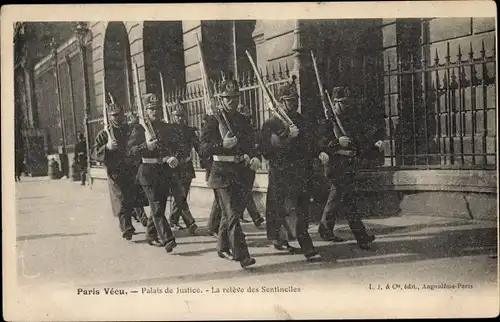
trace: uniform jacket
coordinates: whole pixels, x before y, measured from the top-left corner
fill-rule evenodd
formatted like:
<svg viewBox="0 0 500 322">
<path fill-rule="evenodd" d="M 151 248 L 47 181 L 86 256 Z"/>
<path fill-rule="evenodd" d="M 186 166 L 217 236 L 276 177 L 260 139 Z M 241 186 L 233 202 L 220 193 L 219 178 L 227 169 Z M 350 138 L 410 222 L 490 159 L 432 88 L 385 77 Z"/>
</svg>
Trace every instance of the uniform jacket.
<svg viewBox="0 0 500 322">
<path fill-rule="evenodd" d="M 337 133 L 341 133 L 340 129 L 336 123 L 329 120 L 321 120 L 319 128 L 319 142 L 320 152 L 326 152 L 329 156 L 329 162 L 326 168 L 326 175 L 330 177 L 340 175 L 344 172 L 349 171 L 354 171 L 355 165 L 358 159 L 374 153 L 380 153 L 374 145 L 381 138 L 379 128 L 371 124 L 356 106 L 350 105 L 343 113 L 338 116 L 346 133 L 346 136 L 350 138 L 352 142 L 349 146 L 345 147 L 340 146 L 339 142 L 334 133 L 334 125 L 337 129 Z M 350 151 L 354 153 L 353 157 L 344 156 L 337 153 L 339 150 Z"/>
<path fill-rule="evenodd" d="M 191 179 L 195 177 L 195 173 L 193 163 L 191 159 L 185 163 L 186 158 L 191 158 L 191 152 L 194 147 L 196 153 L 200 154 L 200 143 L 196 131 L 196 127 L 191 127 L 185 124 L 177 124 L 180 134 L 180 149 L 178 153 L 179 157 L 180 157 L 179 162 L 178 170 L 182 178 L 187 179 Z"/>
<path fill-rule="evenodd" d="M 242 156 L 246 154 L 251 158 L 258 156 L 255 148 L 254 133 L 251 125 L 245 117 L 245 116 L 238 112 L 228 113 L 227 116 L 238 142 L 236 146 L 230 149 L 223 148 L 222 143 L 222 138 L 219 129 L 219 124 L 217 120 L 214 116 L 208 116 L 202 130 L 202 135 L 200 147 L 200 151 L 203 157 L 208 158 L 206 157 L 215 155 L 236 156 Z M 237 183 L 245 185 L 254 172 L 242 163 L 214 161 L 213 160 L 207 182 L 208 186 L 214 189 L 227 187 L 231 184 Z"/>
<path fill-rule="evenodd" d="M 317 155 L 317 149 L 316 138 L 313 127 L 304 116 L 296 112 L 288 114 L 290 118 L 299 129 L 299 134 L 296 138 L 288 139 L 288 132 L 284 124 L 275 115 L 265 122 L 262 128 L 260 139 L 262 140 L 259 148 L 265 158 L 269 160 L 271 168 L 286 170 L 299 168 L 308 169 L 312 168 L 312 161 Z M 279 135 L 282 143 L 281 147 L 271 145 L 271 134 Z"/>
<path fill-rule="evenodd" d="M 178 153 L 180 149 L 180 134 L 178 128 L 175 124 L 171 124 L 160 121 L 153 123 L 154 132 L 158 141 L 158 146 L 155 150 L 151 151 L 147 148 L 145 133 L 145 129 L 141 126 L 135 127 L 132 132 L 128 141 L 129 151 L 129 156 L 133 157 L 150 158 L 154 158 L 175 157 L 179 159 Z M 171 180 L 177 176 L 177 171 L 166 163 L 160 164 L 141 163 L 138 170 L 136 178 L 139 184 L 145 186 L 155 185 L 160 182 Z"/>
<path fill-rule="evenodd" d="M 131 128 L 126 124 L 110 127 L 116 139 L 118 146 L 116 150 L 111 151 L 106 148 L 106 145 L 108 141 L 108 134 L 106 130 L 101 130 L 96 137 L 93 149 L 95 153 L 96 160 L 104 163 L 107 169 L 108 175 L 114 176 L 119 175 L 129 175 L 129 173 L 133 167 L 133 162 L 128 156 L 128 140 L 131 130 Z"/>
</svg>

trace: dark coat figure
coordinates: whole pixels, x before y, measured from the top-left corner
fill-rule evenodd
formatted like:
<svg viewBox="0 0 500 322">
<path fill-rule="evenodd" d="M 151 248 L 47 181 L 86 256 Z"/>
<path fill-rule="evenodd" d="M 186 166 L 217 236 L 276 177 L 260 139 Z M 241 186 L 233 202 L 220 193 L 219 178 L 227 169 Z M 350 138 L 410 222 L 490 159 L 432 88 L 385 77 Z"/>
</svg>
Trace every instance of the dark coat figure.
<svg viewBox="0 0 500 322">
<path fill-rule="evenodd" d="M 145 94 L 143 97 L 147 121 L 150 122 L 153 137 L 147 137 L 144 127 L 136 127 L 132 133 L 129 140 L 130 155 L 141 157 L 141 162 L 135 181 L 142 186 L 151 208 L 151 215 L 148 221 L 146 239 L 150 245 L 158 244 L 164 247 L 170 253 L 177 245 L 170 226 L 165 216 L 166 205 L 169 196 L 178 192 L 179 175 L 176 169 L 179 162 L 177 156 L 181 144 L 176 125 L 163 122 L 159 119 L 160 107 L 156 94 Z M 183 194 L 173 196 L 178 200 L 182 200 Z"/>
<path fill-rule="evenodd" d="M 367 234 L 365 227 L 360 218 L 355 215 L 355 200 L 353 199 L 354 179 L 356 172 L 358 158 L 362 152 L 372 148 L 375 144 L 373 137 L 368 137 L 360 126 L 362 116 L 356 106 L 350 106 L 345 88 L 334 88 L 335 112 L 338 116 L 345 133 L 343 133 L 338 123 L 326 120 L 321 124 L 320 139 L 321 152 L 328 155 L 325 169 L 325 173 L 330 183 L 329 196 L 323 212 L 318 232 L 323 240 L 343 241 L 334 235 L 333 231 L 336 219 L 340 213 L 344 214 L 360 248 L 367 248 L 369 243 L 374 240 L 374 236 Z"/>
<path fill-rule="evenodd" d="M 86 143 L 84 135 L 80 133 L 79 135 L 79 139 L 75 146 L 75 152 L 76 172 L 77 170 L 80 176 L 81 184 L 81 185 L 85 185 L 87 172 L 87 150 Z"/>
<path fill-rule="evenodd" d="M 131 133 L 131 128 L 124 121 L 124 115 L 120 108 L 113 104 L 108 105 L 108 112 L 110 115 L 110 127 L 99 132 L 96 138 L 93 148 L 96 155 L 96 160 L 103 162 L 106 167 L 112 207 L 115 214 L 118 218 L 123 238 L 131 240 L 135 230 L 132 224 L 131 220 L 133 208 L 137 205 L 139 188 L 134 181 L 137 169 L 132 158 L 128 157 L 128 140 Z M 109 130 L 117 141 L 113 141 L 108 135 Z"/>
<path fill-rule="evenodd" d="M 295 251 L 288 243 L 288 241 L 296 238 L 307 259 L 319 258 L 319 254 L 315 250 L 310 236 L 308 232 L 308 225 L 306 220 L 309 203 L 308 183 L 312 173 L 312 160 L 316 154 L 313 130 L 307 120 L 300 114 L 296 112 L 298 100 L 295 84 L 286 84 L 280 87 L 280 99 L 284 101 L 287 107 L 287 114 L 295 126 L 288 127 L 277 117 L 273 116 L 264 123 L 261 136 L 261 150 L 264 157 L 269 160 L 269 179 L 266 208 L 266 226 L 268 239 L 272 240 L 276 249 Z"/>
<path fill-rule="evenodd" d="M 174 198 L 172 206 L 172 211 L 169 218 L 170 224 L 173 228 L 182 229 L 184 228 L 178 224 L 181 216 L 188 229 L 193 229 L 195 221 L 189 209 L 187 202 L 187 198 L 192 180 L 195 176 L 195 172 L 192 160 L 191 153 L 193 148 L 199 155 L 199 141 L 195 127 L 191 127 L 186 124 L 185 116 L 185 112 L 182 105 L 179 103 L 173 107 L 173 113 L 180 138 L 179 139 L 180 145 L 178 153 L 179 163 L 177 169 L 179 176 L 180 191 L 183 193 L 182 199 L 186 204 L 181 206 L 178 200 Z"/>
<path fill-rule="evenodd" d="M 254 137 L 251 125 L 243 115 L 236 111 L 239 93 L 237 81 L 232 80 L 222 82 L 222 95 L 224 102 L 223 108 L 233 132 L 222 136 L 219 122 L 215 116 L 208 116 L 202 131 L 201 146 L 201 153 L 205 156 L 212 155 L 213 161 L 207 183 L 209 187 L 216 190 L 218 201 L 222 211 L 222 218 L 219 229 L 219 235 L 217 249 L 220 257 L 231 258 L 240 261 L 241 267 L 246 267 L 255 263 L 254 259 L 250 257 L 243 232 L 240 223 L 240 219 L 244 210 L 248 187 L 253 175 L 254 168 L 260 165 L 255 149 Z M 244 160 L 246 154 L 249 161 Z"/>
</svg>

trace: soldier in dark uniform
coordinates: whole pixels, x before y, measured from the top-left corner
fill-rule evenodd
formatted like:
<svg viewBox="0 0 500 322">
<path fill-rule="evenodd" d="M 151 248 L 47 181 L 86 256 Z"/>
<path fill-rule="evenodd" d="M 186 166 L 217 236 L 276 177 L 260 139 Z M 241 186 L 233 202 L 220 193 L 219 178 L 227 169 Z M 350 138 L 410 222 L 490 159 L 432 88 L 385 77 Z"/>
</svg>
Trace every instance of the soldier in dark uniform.
<svg viewBox="0 0 500 322">
<path fill-rule="evenodd" d="M 147 215 L 144 209 L 145 206 L 148 206 L 148 201 L 141 186 L 139 184 L 135 184 L 135 188 L 136 192 L 134 195 L 136 196 L 136 202 L 134 208 L 133 216 L 136 221 L 141 223 L 146 228 L 148 221 Z M 138 116 L 132 112 L 128 112 L 127 115 L 127 121 L 132 131 L 136 127 L 140 127 Z M 141 163 L 141 159 L 138 155 L 133 157 L 133 163 L 135 167 L 135 172 L 136 174 Z"/>
<path fill-rule="evenodd" d="M 313 130 L 309 123 L 302 115 L 297 112 L 298 104 L 298 94 L 294 83 L 287 83 L 279 87 L 279 98 L 294 125 L 285 125 L 278 117 L 274 116 L 269 119 L 263 124 L 261 139 L 261 151 L 270 164 L 266 211 L 266 220 L 267 236 L 277 250 L 285 250 L 293 252 L 300 252 L 295 248 L 290 246 L 288 240 L 297 240 L 303 253 L 308 260 L 318 260 L 322 258 L 316 251 L 308 231 L 308 225 L 306 219 L 309 202 L 307 187 L 307 182 L 310 176 L 311 163 L 316 154 Z"/>
<path fill-rule="evenodd" d="M 149 93 L 142 96 L 144 103 L 146 121 L 150 123 L 152 132 L 150 138 L 143 126 L 134 128 L 129 140 L 130 154 L 141 157 L 141 162 L 137 175 L 137 181 L 142 187 L 148 200 L 151 210 L 151 215 L 148 219 L 146 235 L 146 239 L 150 245 L 158 245 L 164 247 L 169 254 L 177 245 L 176 241 L 170 226 L 165 216 L 166 205 L 168 197 L 172 194 L 174 183 L 178 180 L 176 168 L 179 162 L 176 156 L 180 146 L 179 137 L 175 124 L 171 124 L 163 122 L 160 117 L 160 109 L 161 107 L 155 94 Z"/>
<path fill-rule="evenodd" d="M 264 219 L 259 212 L 255 203 L 253 196 L 253 192 L 252 192 L 255 179 L 255 172 L 249 173 L 248 183 L 248 187 L 246 204 L 246 208 L 255 226 L 258 228 L 264 223 Z M 248 122 L 251 123 L 251 115 L 250 110 L 246 107 L 241 104 L 238 107 L 238 111 L 247 118 Z M 258 135 L 259 130 L 253 129 L 256 137 L 254 138 L 255 146 L 256 151 L 258 151 L 259 144 Z M 245 220 L 243 214 L 241 220 L 243 222 L 249 222 Z"/>
<path fill-rule="evenodd" d="M 127 144 L 130 133 L 130 128 L 126 122 L 123 111 L 116 104 L 109 104 L 107 111 L 109 114 L 109 128 L 101 130 L 96 137 L 93 149 L 96 154 L 96 160 L 104 163 L 106 167 L 111 200 L 112 206 L 119 220 L 120 228 L 122 232 L 122 237 L 130 241 L 136 229 L 132 225 L 132 215 L 134 203 L 134 193 L 135 185 L 134 178 L 136 174 L 136 169 L 133 165 L 132 159 L 128 157 L 128 148 Z M 116 140 L 113 140 L 108 134 L 109 130 Z"/>
<path fill-rule="evenodd" d="M 344 211 L 350 228 L 354 235 L 360 248 L 366 249 L 376 237 L 368 234 L 364 225 L 360 218 L 354 215 L 353 209 L 355 202 L 352 198 L 354 179 L 356 169 L 357 157 L 360 151 L 366 147 L 371 138 L 366 137 L 360 128 L 362 116 L 355 106 L 349 106 L 348 91 L 345 87 L 335 87 L 332 96 L 335 104 L 334 111 L 338 116 L 345 131 L 345 136 L 336 122 L 325 120 L 321 126 L 320 137 L 321 151 L 319 155 L 320 160 L 325 164 L 326 175 L 330 182 L 330 189 L 328 199 L 324 209 L 318 231 L 322 239 L 332 241 L 342 241 L 342 239 L 334 235 L 333 231 L 336 219 L 340 211 Z M 377 148 L 382 148 L 382 141 L 378 141 L 371 144 Z"/>
<path fill-rule="evenodd" d="M 187 198 L 192 180 L 195 176 L 194 166 L 192 161 L 191 152 L 193 148 L 199 155 L 199 140 L 196 132 L 196 128 L 187 125 L 186 114 L 182 104 L 179 102 L 174 105 L 172 110 L 173 120 L 177 125 L 180 137 L 181 146 L 178 153 L 179 163 L 177 170 L 179 175 L 179 179 L 178 183 L 180 184 L 179 190 L 180 198 L 178 201 L 175 197 L 172 206 L 172 211 L 169 220 L 171 227 L 180 230 L 185 228 L 179 225 L 179 220 L 181 216 L 186 226 L 193 234 L 197 226 L 187 203 Z"/>
<path fill-rule="evenodd" d="M 213 189 L 214 198 L 209 215 L 208 222 L 207 226 L 208 234 L 213 237 L 218 238 L 218 234 L 221 217 L 221 209 L 219 205 L 217 197 L 217 193 L 215 189 Z M 213 162 L 212 155 L 203 155 L 204 150 L 200 150 L 201 167 L 205 169 L 205 181 L 208 183 Z M 211 117 L 205 114 L 202 120 L 202 124 L 201 128 L 205 127 L 207 120 Z"/>
<path fill-rule="evenodd" d="M 75 154 L 76 168 L 79 173 L 81 182 L 81 185 L 85 185 L 86 178 L 87 172 L 87 151 L 85 137 L 82 133 L 79 133 L 78 137 L 78 141 L 75 146 Z"/>
<path fill-rule="evenodd" d="M 202 131 L 201 150 L 203 156 L 212 155 L 213 160 L 208 181 L 208 186 L 216 191 L 219 203 L 222 210 L 222 218 L 219 229 L 219 235 L 217 248 L 220 258 L 239 260 L 241 266 L 245 267 L 255 264 L 255 260 L 250 256 L 243 231 L 240 223 L 240 219 L 244 210 L 247 191 L 249 174 L 260 166 L 260 161 L 256 154 L 254 146 L 254 135 L 251 126 L 248 121 L 241 113 L 237 112 L 239 93 L 238 83 L 233 80 L 225 80 L 222 84 L 222 92 L 223 104 L 222 108 L 226 115 L 232 130 L 222 134 L 224 127 L 215 116 L 208 116 Z"/>
</svg>

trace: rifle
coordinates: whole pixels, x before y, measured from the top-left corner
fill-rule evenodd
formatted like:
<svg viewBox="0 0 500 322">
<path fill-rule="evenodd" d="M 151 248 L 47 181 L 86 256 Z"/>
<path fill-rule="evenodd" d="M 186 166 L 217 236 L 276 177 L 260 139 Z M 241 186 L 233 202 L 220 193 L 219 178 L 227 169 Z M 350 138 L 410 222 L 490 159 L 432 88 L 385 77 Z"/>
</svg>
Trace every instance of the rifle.
<svg viewBox="0 0 500 322">
<path fill-rule="evenodd" d="M 107 110 L 107 106 L 105 92 L 105 88 L 104 75 L 103 77 L 103 118 L 104 128 L 109 137 L 112 141 L 116 141 L 116 137 L 115 137 L 112 129 L 109 124 L 109 120 Z M 110 96 L 111 97 L 112 96 L 108 93 Z"/>
<path fill-rule="evenodd" d="M 282 110 L 277 101 L 270 91 L 265 85 L 250 53 L 247 50 L 246 53 L 251 64 L 260 86 L 263 92 L 264 96 L 264 100 L 270 110 L 288 127 L 294 124 L 288 116 L 285 111 Z"/>
<path fill-rule="evenodd" d="M 328 92 L 326 92 L 328 100 L 334 116 L 336 120 L 336 122 L 341 131 L 344 136 L 347 136 L 346 132 L 340 120 L 340 119 L 334 109 L 334 103 L 333 103 L 331 98 Z"/>
<path fill-rule="evenodd" d="M 334 111 L 328 92 L 326 93 L 328 97 L 330 106 L 328 108 L 327 103 L 325 97 L 325 92 L 319 73 L 316 60 L 313 51 L 310 52 L 317 81 L 318 86 L 321 100 L 326 120 L 327 119 L 332 123 L 333 131 L 336 138 L 341 136 L 336 130 L 337 126 L 343 130 L 339 122 L 338 117 Z M 333 119 L 333 115 L 335 115 L 335 120 Z"/>
<path fill-rule="evenodd" d="M 208 76 L 205 65 L 203 53 L 198 35 L 196 33 L 197 41 L 197 45 L 199 50 L 200 60 L 199 62 L 200 66 L 201 74 L 203 89 L 203 96 L 207 115 L 213 115 L 217 120 L 222 127 L 221 132 L 221 136 L 224 137 L 229 131 L 234 135 L 235 132 L 232 130 L 231 125 L 224 112 L 224 111 L 218 109 L 217 107 L 213 108 L 215 97 L 208 81 Z M 220 103 L 224 104 L 223 103 L 220 98 L 220 96 L 216 96 Z"/>
<path fill-rule="evenodd" d="M 139 82 L 139 78 L 137 64 L 134 59 L 133 64 L 133 73 L 135 86 L 135 90 L 136 94 L 135 97 L 138 110 L 139 122 L 143 127 L 145 131 L 146 142 L 157 139 L 151 124 L 144 116 L 144 109 L 140 89 Z"/>
<path fill-rule="evenodd" d="M 171 123 L 172 121 L 172 119 L 170 111 L 168 107 L 167 107 L 165 95 L 163 78 L 162 75 L 162 73 L 159 73 L 160 77 L 161 86 L 162 94 L 162 104 L 164 119 L 166 123 Z"/>
</svg>

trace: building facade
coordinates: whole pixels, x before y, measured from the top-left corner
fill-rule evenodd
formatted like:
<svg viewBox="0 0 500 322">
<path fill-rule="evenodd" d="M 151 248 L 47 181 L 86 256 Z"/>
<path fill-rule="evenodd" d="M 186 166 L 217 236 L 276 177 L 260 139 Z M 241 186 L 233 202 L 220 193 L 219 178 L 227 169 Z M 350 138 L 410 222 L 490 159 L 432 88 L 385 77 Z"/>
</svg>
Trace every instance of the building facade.
<svg viewBox="0 0 500 322">
<path fill-rule="evenodd" d="M 315 122 L 324 116 L 310 52 L 315 54 L 323 83 L 329 91 L 335 86 L 348 86 L 366 118 L 360 121 L 373 136 L 386 142 L 386 151 L 363 161 L 358 181 L 360 211 L 366 213 L 442 213 L 471 218 L 496 217 L 497 166 L 496 135 L 496 51 L 494 18 L 427 18 L 415 19 L 273 20 L 88 22 L 89 32 L 84 48 L 87 58 L 85 64 L 81 64 L 83 48 L 71 31 L 74 25 L 51 24 L 67 33 L 56 33 L 61 37 L 58 48 L 45 54 L 34 45 L 25 45 L 29 64 L 19 68 L 19 105 L 25 120 L 23 133 L 31 139 L 29 156 L 37 161 L 48 154 L 70 153 L 77 134 L 88 126 L 88 137 L 91 142 L 102 125 L 102 108 L 111 97 L 127 111 L 136 110 L 136 94 L 133 66 L 137 66 L 139 91 L 161 93 L 159 74 L 163 74 L 165 98 L 170 105 L 179 100 L 187 107 L 190 125 L 200 127 L 204 112 L 197 40 L 201 41 L 209 76 L 216 92 L 222 77 L 236 77 L 240 83 L 243 103 L 251 108 L 253 125 L 258 129 L 270 115 L 246 53 L 252 55 L 268 87 L 274 92 L 281 83 L 294 80 L 300 93 L 300 111 Z M 204 184 L 204 169 L 199 169 L 190 198 L 202 206 L 210 204 L 212 195 Z M 265 162 L 256 179 L 255 191 L 262 207 L 267 185 L 267 166 Z M 93 161 L 92 177 L 105 178 L 104 169 Z M 32 34 L 51 34 L 32 24 L 25 24 Z M 90 100 L 85 121 L 85 90 Z M 83 65 L 87 69 L 88 79 L 85 86 Z"/>
</svg>

